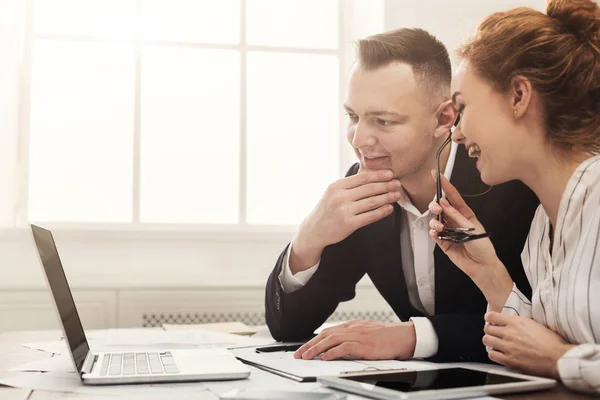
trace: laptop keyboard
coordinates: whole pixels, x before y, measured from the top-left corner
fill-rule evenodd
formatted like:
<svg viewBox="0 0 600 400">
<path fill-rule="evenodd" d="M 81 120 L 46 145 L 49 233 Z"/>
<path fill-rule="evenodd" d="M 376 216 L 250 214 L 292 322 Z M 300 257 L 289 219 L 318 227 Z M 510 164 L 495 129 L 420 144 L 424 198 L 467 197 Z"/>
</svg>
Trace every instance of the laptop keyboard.
<svg viewBox="0 0 600 400">
<path fill-rule="evenodd" d="M 148 353 L 143 352 L 129 353 L 108 353 L 103 356 L 100 373 L 101 376 L 121 376 L 166 374 L 179 373 L 177 366 L 171 352 Z"/>
</svg>

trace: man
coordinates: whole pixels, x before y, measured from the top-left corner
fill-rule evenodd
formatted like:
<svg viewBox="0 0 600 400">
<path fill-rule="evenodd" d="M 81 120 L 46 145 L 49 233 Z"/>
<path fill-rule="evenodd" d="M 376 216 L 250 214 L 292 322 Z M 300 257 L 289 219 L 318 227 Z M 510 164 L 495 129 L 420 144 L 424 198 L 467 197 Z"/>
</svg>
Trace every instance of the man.
<svg viewBox="0 0 600 400">
<path fill-rule="evenodd" d="M 444 45 L 425 31 L 417 29 L 401 29 L 365 38 L 358 43 L 358 59 L 351 71 L 344 108 L 348 115 L 347 137 L 360 162 L 351 167 L 346 177 L 331 184 L 313 211 L 302 223 L 294 240 L 281 254 L 268 280 L 266 290 L 266 319 L 273 338 L 283 341 L 305 340 L 332 314 L 340 302 L 351 300 L 355 295 L 355 285 L 366 273 L 403 323 L 354 321 L 324 331 L 296 352 L 296 358 L 311 359 L 320 355 L 324 361 L 350 355 L 368 359 L 390 359 L 427 358 L 437 361 L 487 361 L 487 354 L 482 342 L 486 301 L 472 281 L 458 269 L 428 237 L 429 204 L 435 195 L 435 183 L 431 176 L 437 150 L 447 137 L 458 114 L 450 99 L 451 64 Z M 509 269 L 513 279 L 526 295 L 530 295 L 530 289 L 519 257 L 538 201 L 534 194 L 519 182 L 511 182 L 490 188 L 481 182 L 473 161 L 463 147 L 453 143 L 441 153 L 440 168 L 462 194 L 488 231 L 500 258 Z"/>
</svg>

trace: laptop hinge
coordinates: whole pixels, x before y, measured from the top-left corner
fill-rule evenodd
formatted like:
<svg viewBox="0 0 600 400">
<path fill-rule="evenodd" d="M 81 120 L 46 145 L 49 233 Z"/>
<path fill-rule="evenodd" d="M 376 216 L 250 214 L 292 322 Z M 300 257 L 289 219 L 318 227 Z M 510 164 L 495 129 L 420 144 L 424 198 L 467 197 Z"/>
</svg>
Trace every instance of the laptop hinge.
<svg viewBox="0 0 600 400">
<path fill-rule="evenodd" d="M 94 366 L 97 361 L 98 357 L 98 355 L 94 355 L 93 353 L 89 352 L 88 353 L 83 364 L 82 369 L 82 374 L 84 373 L 88 374 L 92 372 Z"/>
</svg>

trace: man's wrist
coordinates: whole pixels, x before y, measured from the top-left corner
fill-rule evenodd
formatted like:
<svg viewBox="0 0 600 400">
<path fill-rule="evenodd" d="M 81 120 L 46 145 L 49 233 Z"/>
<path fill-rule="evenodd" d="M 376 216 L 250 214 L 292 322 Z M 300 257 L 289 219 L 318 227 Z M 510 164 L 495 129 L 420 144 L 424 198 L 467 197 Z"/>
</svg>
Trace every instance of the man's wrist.
<svg viewBox="0 0 600 400">
<path fill-rule="evenodd" d="M 298 273 L 309 269 L 313 266 L 318 263 L 321 257 L 324 247 L 305 242 L 300 236 L 297 236 L 291 244 L 290 258 L 289 260 L 290 272 L 294 275 Z"/>
<path fill-rule="evenodd" d="M 404 360 L 412 358 L 415 351 L 416 345 L 416 330 L 413 321 L 406 322 L 401 322 L 396 324 L 396 337 L 398 338 L 397 345 L 397 351 L 395 359 Z"/>
</svg>

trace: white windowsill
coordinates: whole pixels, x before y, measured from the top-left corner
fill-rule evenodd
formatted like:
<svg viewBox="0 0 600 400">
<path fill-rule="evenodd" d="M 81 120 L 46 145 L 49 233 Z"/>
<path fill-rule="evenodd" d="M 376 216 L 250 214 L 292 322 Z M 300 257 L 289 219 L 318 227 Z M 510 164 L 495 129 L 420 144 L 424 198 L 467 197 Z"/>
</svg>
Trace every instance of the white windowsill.
<svg viewBox="0 0 600 400">
<path fill-rule="evenodd" d="M 91 225 L 43 224 L 53 231 L 64 267 L 72 289 L 174 289 L 199 288 L 263 287 L 280 253 L 294 236 L 295 227 L 227 227 L 160 225 L 139 226 L 125 225 Z M 14 229 L 0 229 L 0 290 L 38 290 L 47 287 L 29 228 Z M 363 279 L 358 286 L 370 286 L 369 281 Z"/>
<path fill-rule="evenodd" d="M 98 241 L 133 240 L 163 240 L 167 241 L 182 240 L 208 240 L 212 242 L 269 242 L 285 240 L 290 240 L 295 236 L 297 226 L 224 225 L 170 224 L 104 224 L 82 223 L 39 223 L 39 225 L 51 230 L 55 235 L 68 240 Z M 25 226 L 18 228 L 0 228 L 0 241 L 20 240 L 30 237 L 29 227 Z"/>
</svg>

